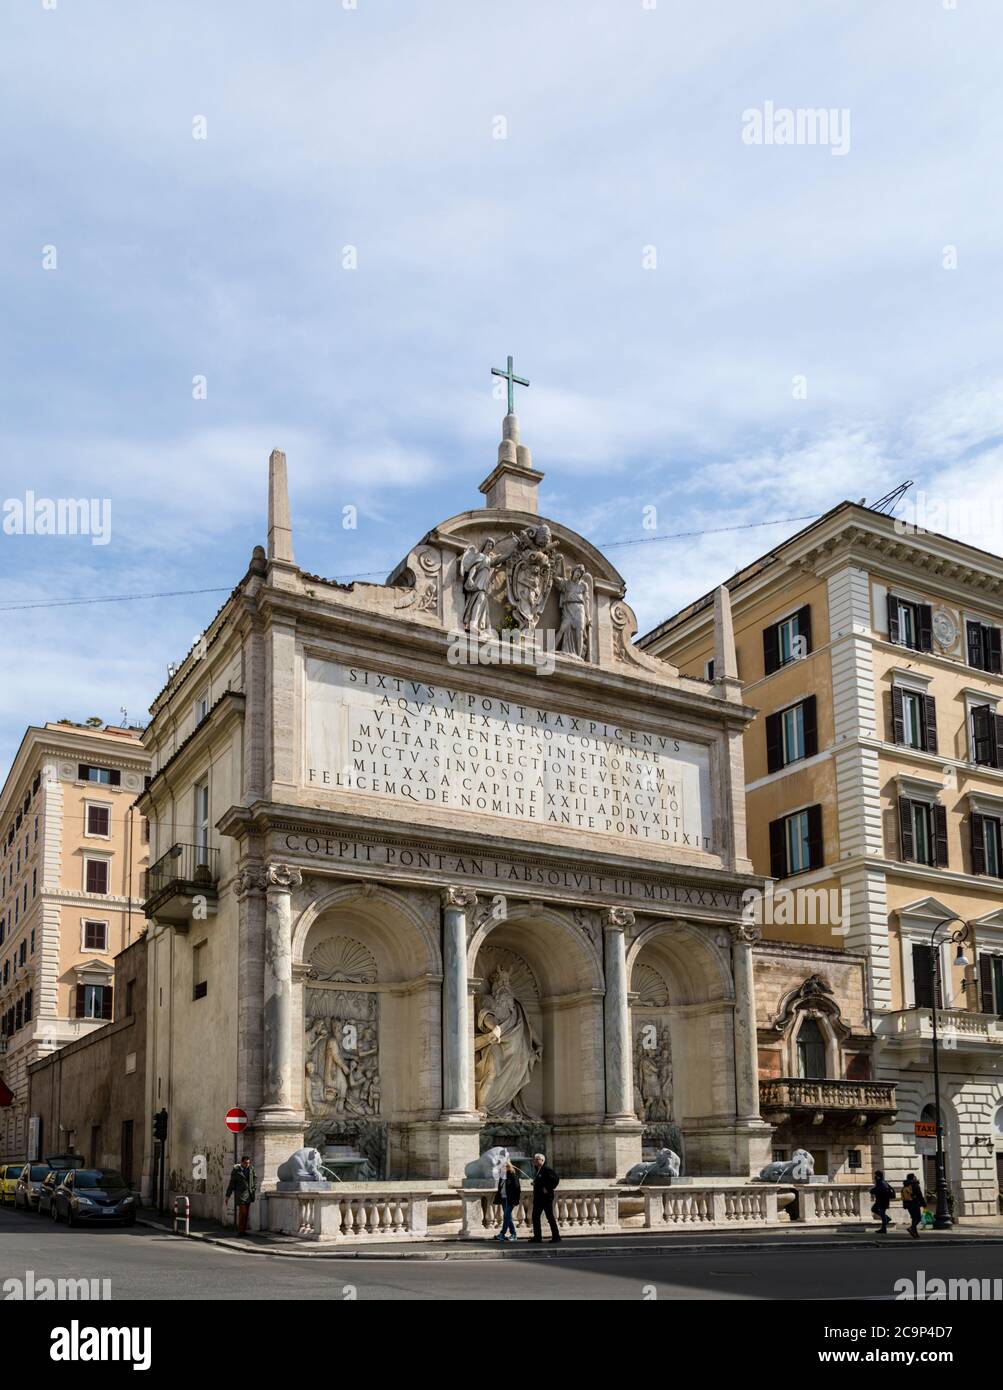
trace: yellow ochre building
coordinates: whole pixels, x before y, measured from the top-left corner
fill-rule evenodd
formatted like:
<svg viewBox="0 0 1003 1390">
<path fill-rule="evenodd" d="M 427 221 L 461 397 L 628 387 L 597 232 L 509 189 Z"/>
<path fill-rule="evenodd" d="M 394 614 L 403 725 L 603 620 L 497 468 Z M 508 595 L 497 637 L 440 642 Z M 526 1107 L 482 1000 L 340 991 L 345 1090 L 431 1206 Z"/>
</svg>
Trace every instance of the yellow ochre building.
<svg viewBox="0 0 1003 1390">
<path fill-rule="evenodd" d="M 1003 600 L 1003 558 L 846 501 L 725 581 L 726 596 L 706 595 L 650 631 L 638 645 L 692 677 L 741 680 L 743 701 L 760 712 L 744 734 L 749 853 L 756 871 L 773 876 L 772 892 L 757 909 L 764 939 L 756 954 L 762 1115 L 776 1125 L 778 1153 L 797 1145 L 820 1153 L 820 1136 L 831 1135 L 838 1089 L 853 1080 L 892 1084 L 893 1107 L 875 1130 L 871 1159 L 895 1183 L 914 1168 L 933 1189 L 933 1142 L 916 1129 L 935 1120 L 930 1011 L 938 992 L 942 1115 L 948 1184 L 957 1215 L 996 1214 L 1003 1184 Z M 786 1035 L 783 1000 L 769 1001 L 768 962 L 779 941 L 817 948 L 819 1008 L 796 1011 L 797 1037 Z M 875 1039 L 869 1055 L 847 1049 L 831 998 L 845 965 L 855 958 L 866 961 L 866 1012 Z M 715 671 L 714 609 L 727 611 L 730 600 L 738 672 Z M 813 1082 L 816 1106 L 799 1102 L 798 1082 Z M 961 964 L 949 936 L 968 923 Z"/>
</svg>

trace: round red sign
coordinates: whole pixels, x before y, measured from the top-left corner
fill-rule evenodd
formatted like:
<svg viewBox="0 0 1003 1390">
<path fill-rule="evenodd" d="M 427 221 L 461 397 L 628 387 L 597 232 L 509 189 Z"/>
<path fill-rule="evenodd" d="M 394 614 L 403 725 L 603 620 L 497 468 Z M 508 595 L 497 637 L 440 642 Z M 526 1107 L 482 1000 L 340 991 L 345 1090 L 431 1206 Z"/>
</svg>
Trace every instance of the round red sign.
<svg viewBox="0 0 1003 1390">
<path fill-rule="evenodd" d="M 247 1127 L 248 1121 L 248 1115 L 241 1109 L 236 1107 L 229 1110 L 226 1115 L 225 1120 L 226 1127 L 232 1132 L 237 1133 L 241 1132 Z"/>
</svg>

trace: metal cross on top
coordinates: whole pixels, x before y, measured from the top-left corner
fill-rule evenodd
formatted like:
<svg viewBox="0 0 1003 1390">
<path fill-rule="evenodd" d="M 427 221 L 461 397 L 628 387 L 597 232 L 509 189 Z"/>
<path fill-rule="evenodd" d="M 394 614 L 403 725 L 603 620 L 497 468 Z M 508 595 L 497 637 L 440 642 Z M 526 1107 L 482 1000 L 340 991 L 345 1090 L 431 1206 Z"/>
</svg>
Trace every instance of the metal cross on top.
<svg viewBox="0 0 1003 1390">
<path fill-rule="evenodd" d="M 510 415 L 514 414 L 513 385 L 518 384 L 528 387 L 530 384 L 529 380 L 514 375 L 513 368 L 513 356 L 507 356 L 507 370 L 492 368 L 492 374 L 497 375 L 507 380 L 507 413 Z"/>
</svg>

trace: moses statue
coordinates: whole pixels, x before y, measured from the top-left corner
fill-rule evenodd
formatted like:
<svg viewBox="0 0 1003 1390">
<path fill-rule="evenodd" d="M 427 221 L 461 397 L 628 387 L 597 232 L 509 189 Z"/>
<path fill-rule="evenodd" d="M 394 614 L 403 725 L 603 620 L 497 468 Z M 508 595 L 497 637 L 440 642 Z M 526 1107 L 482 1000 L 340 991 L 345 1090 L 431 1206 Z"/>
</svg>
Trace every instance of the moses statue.
<svg viewBox="0 0 1003 1390">
<path fill-rule="evenodd" d="M 482 997 L 476 1018 L 477 1032 L 475 1038 L 475 1084 L 477 1109 L 491 1118 L 509 1118 L 539 1119 L 527 1110 L 521 1094 L 530 1081 L 533 1069 L 541 1054 L 541 1048 L 525 1010 L 512 991 L 509 972 L 499 966 L 489 979 L 489 992 Z"/>
</svg>

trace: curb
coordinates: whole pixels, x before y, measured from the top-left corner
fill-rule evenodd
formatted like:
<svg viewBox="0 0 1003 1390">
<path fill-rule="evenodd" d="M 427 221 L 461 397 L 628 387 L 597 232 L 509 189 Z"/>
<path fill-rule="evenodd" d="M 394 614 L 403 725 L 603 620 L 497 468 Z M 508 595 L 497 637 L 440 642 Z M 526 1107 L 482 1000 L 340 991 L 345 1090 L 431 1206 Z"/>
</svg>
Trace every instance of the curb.
<svg viewBox="0 0 1003 1390">
<path fill-rule="evenodd" d="M 473 1243 L 468 1247 L 444 1249 L 416 1248 L 412 1250 L 390 1251 L 378 1247 L 343 1249 L 294 1250 L 281 1247 L 250 1245 L 236 1239 L 199 1232 L 180 1235 L 157 1222 L 137 1218 L 137 1223 L 179 1239 L 192 1239 L 240 1253 L 291 1259 L 461 1261 L 540 1259 L 586 1259 L 649 1256 L 667 1257 L 675 1254 L 692 1253 L 810 1250 L 815 1251 L 844 1250 L 852 1240 L 852 1248 L 893 1250 L 900 1241 L 852 1239 L 852 1233 L 837 1239 L 756 1241 L 722 1243 L 619 1245 L 612 1247 L 575 1247 L 570 1240 L 562 1242 L 562 1250 L 535 1247 L 530 1251 L 519 1249 L 486 1248 Z M 1003 1237 L 949 1235 L 951 1246 L 1003 1245 Z"/>
</svg>

